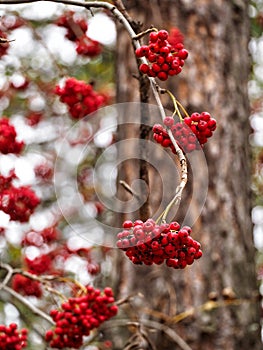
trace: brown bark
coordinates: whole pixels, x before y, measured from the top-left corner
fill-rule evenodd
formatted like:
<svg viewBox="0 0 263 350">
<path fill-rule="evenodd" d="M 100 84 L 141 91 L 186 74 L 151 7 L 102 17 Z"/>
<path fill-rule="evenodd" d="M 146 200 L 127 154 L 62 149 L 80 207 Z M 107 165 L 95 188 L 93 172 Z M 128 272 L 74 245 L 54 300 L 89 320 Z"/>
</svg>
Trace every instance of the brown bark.
<svg viewBox="0 0 263 350">
<path fill-rule="evenodd" d="M 248 138 L 250 130 L 249 123 L 249 105 L 247 93 L 247 85 L 250 66 L 249 56 L 247 48 L 249 35 L 248 1 L 206 0 L 188 1 L 184 0 L 172 1 L 133 0 L 124 2 L 131 17 L 143 23 L 145 30 L 152 24 L 159 29 L 177 25 L 185 36 L 185 47 L 189 50 L 190 55 L 180 76 L 169 79 L 168 86 L 189 113 L 207 111 L 218 120 L 218 128 L 214 136 L 205 147 L 205 152 L 209 170 L 209 187 L 205 206 L 193 229 L 193 237 L 201 242 L 204 255 L 201 259 L 183 271 L 173 270 L 163 267 L 135 267 L 120 254 L 118 260 L 120 293 L 141 292 L 146 296 L 141 306 L 141 315 L 145 307 L 172 316 L 193 307 L 197 312 L 172 326 L 190 346 L 194 350 L 235 350 L 260 349 L 262 345 L 260 341 L 259 306 L 256 298 L 257 290 L 254 262 L 254 249 L 252 240 L 250 176 L 250 152 Z M 119 35 L 117 69 L 118 102 L 129 101 L 138 101 L 138 82 L 130 78 L 136 71 L 135 60 L 131 52 L 130 41 L 124 32 L 120 30 Z M 154 338 L 158 350 L 175 350 L 175 344 L 162 333 Z M 222 306 L 209 310 L 202 310 L 198 308 L 216 295 Z M 122 171 L 132 177 L 138 175 L 138 169 L 134 171 L 131 165 Z M 225 300 L 231 297 L 231 290 L 235 293 L 238 303 L 227 304 Z M 156 178 L 150 177 L 151 193 L 157 188 Z M 201 168 L 199 172 L 193 174 L 195 181 L 201 181 L 203 174 Z M 194 211 L 197 204 L 191 206 L 193 219 L 198 214 Z M 181 210 L 184 214 L 184 202 Z"/>
</svg>

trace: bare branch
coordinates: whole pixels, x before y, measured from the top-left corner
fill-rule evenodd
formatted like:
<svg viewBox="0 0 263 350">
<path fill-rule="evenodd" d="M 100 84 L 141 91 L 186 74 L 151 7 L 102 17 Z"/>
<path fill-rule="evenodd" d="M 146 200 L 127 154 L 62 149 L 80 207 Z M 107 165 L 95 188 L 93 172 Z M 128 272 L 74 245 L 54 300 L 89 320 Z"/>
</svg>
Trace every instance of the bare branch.
<svg viewBox="0 0 263 350">
<path fill-rule="evenodd" d="M 140 196 L 127 184 L 124 180 L 120 180 L 119 182 L 121 186 L 122 185 L 124 188 L 124 189 L 132 195 L 138 200 L 140 200 Z"/>
<path fill-rule="evenodd" d="M 3 289 L 4 286 L 7 285 L 13 274 L 13 270 L 11 266 L 7 264 L 0 262 L 0 268 L 7 270 L 7 273 L 4 279 L 0 284 L 0 290 Z"/>
<path fill-rule="evenodd" d="M 41 310 L 25 298 L 21 295 L 15 291 L 11 288 L 5 285 L 3 285 L 2 288 L 4 290 L 8 293 L 14 297 L 26 306 L 35 314 L 41 317 L 50 323 L 50 324 L 55 325 L 55 323 L 51 317 L 47 314 Z"/>
<path fill-rule="evenodd" d="M 192 348 L 178 335 L 176 331 L 166 325 L 160 323 L 155 321 L 141 319 L 139 322 L 131 322 L 128 320 L 124 319 L 122 320 L 112 320 L 108 323 L 105 322 L 104 327 L 103 325 L 102 329 L 116 327 L 120 326 L 122 327 L 133 326 L 137 328 L 138 328 L 142 325 L 148 328 L 150 328 L 158 330 L 165 333 L 167 337 L 168 337 L 175 343 L 183 350 L 192 350 Z"/>
<path fill-rule="evenodd" d="M 84 2 L 76 0 L 53 0 L 53 2 L 61 3 L 69 5 L 73 5 L 83 7 L 87 9 L 94 8 L 103 8 L 109 10 L 116 18 L 125 28 L 129 34 L 132 39 L 137 39 L 138 37 L 134 31 L 129 21 L 131 20 L 129 16 L 126 11 L 126 9 L 124 13 L 123 8 L 122 1 L 115 1 L 116 5 L 120 6 L 120 11 L 116 6 L 111 4 L 107 2 L 88 1 Z M 181 168 L 181 181 L 178 187 L 177 187 L 175 196 L 171 202 L 171 206 L 175 203 L 179 204 L 181 198 L 182 192 L 187 182 L 187 165 L 185 155 L 176 142 L 170 130 L 168 130 L 168 134 L 175 148 L 176 153 L 179 159 Z M 154 78 L 149 77 L 150 85 L 153 92 L 154 97 L 159 108 L 162 119 L 166 117 L 165 113 L 159 94 L 159 87 Z M 40 0 L 0 0 L 0 4 L 11 4 L 34 3 Z M 138 40 L 133 40 L 133 45 L 135 49 L 141 47 L 141 46 Z M 140 61 L 147 64 L 147 61 L 145 57 L 142 57 Z M 51 1 L 49 0 L 42 0 L 45 1 Z"/>
</svg>

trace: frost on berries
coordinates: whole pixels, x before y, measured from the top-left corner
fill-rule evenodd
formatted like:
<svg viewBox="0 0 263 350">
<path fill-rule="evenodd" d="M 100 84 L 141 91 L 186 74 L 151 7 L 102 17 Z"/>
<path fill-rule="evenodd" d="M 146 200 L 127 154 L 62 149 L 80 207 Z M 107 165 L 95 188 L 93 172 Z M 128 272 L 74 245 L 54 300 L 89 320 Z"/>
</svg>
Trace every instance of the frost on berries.
<svg viewBox="0 0 263 350">
<path fill-rule="evenodd" d="M 201 114 L 197 113 L 194 113 L 189 117 L 184 118 L 183 122 L 179 122 L 175 123 L 173 117 L 165 117 L 164 122 L 165 126 L 171 130 L 174 137 L 176 141 L 180 147 L 185 153 L 189 153 L 195 150 L 200 150 L 203 146 L 213 134 L 216 128 L 216 120 L 210 116 L 210 114 L 206 112 L 202 112 Z M 160 144 L 164 147 L 170 147 L 173 153 L 176 153 L 174 146 L 171 141 L 167 131 L 161 124 L 155 124 L 153 127 L 153 136 L 155 141 Z"/>
<path fill-rule="evenodd" d="M 48 330 L 45 337 L 51 348 L 56 348 L 61 349 L 68 347 L 78 349 L 83 345 L 83 337 L 89 335 L 91 330 L 97 328 L 105 321 L 116 315 L 118 311 L 118 307 L 114 304 L 115 300 L 111 288 L 107 287 L 102 291 L 95 289 L 91 286 L 86 286 L 87 293 L 82 296 L 69 298 L 68 300 L 61 305 L 61 310 L 53 309 L 50 314 L 56 324 L 54 330 Z"/>
<path fill-rule="evenodd" d="M 15 187 L 11 185 L 7 188 L 0 192 L 0 209 L 10 216 L 10 220 L 18 221 L 23 222 L 28 222 L 31 214 L 33 213 L 40 202 L 40 200 L 32 189 L 28 186 Z"/>
<path fill-rule="evenodd" d="M 178 42 L 171 45 L 169 41 L 169 36 L 168 32 L 164 30 L 161 30 L 157 32 L 151 32 L 149 36 L 149 41 L 148 45 L 144 45 L 137 49 L 135 53 L 138 58 L 145 57 L 149 63 L 142 63 L 139 68 L 142 73 L 146 74 L 150 77 L 156 77 L 163 81 L 167 80 L 169 76 L 178 75 L 182 70 L 184 63 L 188 56 L 188 51 L 184 49 L 184 46 L 182 42 Z"/>
<path fill-rule="evenodd" d="M 16 139 L 17 134 L 15 129 L 13 125 L 11 125 L 8 118 L 4 117 L 3 116 L 0 120 L 0 151 L 2 154 L 6 154 L 10 153 L 19 154 L 22 152 L 24 146 L 24 142 L 18 142 Z"/>
<path fill-rule="evenodd" d="M 80 119 L 91 113 L 95 112 L 99 108 L 104 104 L 105 100 L 105 96 L 102 95 L 93 90 L 93 86 L 83 81 L 78 80 L 72 77 L 66 80 L 63 87 L 57 85 L 55 89 L 55 93 L 60 97 L 60 101 L 64 103 L 68 106 L 69 112 L 73 119 Z"/>
<path fill-rule="evenodd" d="M 15 187 L 11 182 L 17 177 L 13 169 L 7 177 L 0 175 L 0 210 L 1 210 L 10 216 L 10 220 L 18 221 L 23 222 L 28 222 L 31 214 L 33 213 L 40 202 L 40 200 L 32 189 L 28 186 Z"/>
<path fill-rule="evenodd" d="M 180 225 L 176 221 L 169 224 L 165 224 L 157 225 L 154 220 L 150 219 L 144 222 L 140 220 L 134 222 L 130 221 L 124 221 L 123 226 L 124 230 L 117 234 L 118 239 L 116 244 L 119 249 L 125 251 L 127 257 L 135 264 L 141 264 L 150 265 L 155 264 L 159 265 L 165 262 L 167 266 L 177 269 L 182 269 L 191 264 L 202 256 L 202 252 L 200 248 L 200 243 L 193 239 L 190 235 L 192 231 L 190 227 L 186 226 L 180 228 Z"/>
<path fill-rule="evenodd" d="M 56 20 L 56 24 L 61 27 L 65 27 L 66 31 L 65 37 L 76 44 L 76 52 L 81 55 L 90 57 L 94 57 L 100 54 L 102 50 L 101 46 L 98 41 L 92 39 L 87 35 L 88 25 L 85 19 L 76 17 L 74 11 L 68 11 Z"/>
</svg>

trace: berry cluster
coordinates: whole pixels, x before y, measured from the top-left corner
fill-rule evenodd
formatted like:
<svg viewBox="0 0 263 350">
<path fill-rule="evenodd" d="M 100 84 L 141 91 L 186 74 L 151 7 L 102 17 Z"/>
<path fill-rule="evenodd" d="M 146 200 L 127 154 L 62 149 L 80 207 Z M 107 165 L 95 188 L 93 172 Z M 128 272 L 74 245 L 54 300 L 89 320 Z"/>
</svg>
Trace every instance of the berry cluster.
<svg viewBox="0 0 263 350">
<path fill-rule="evenodd" d="M 16 81 L 18 82 L 11 81 L 10 84 L 10 88 L 11 88 L 17 91 L 22 91 L 24 90 L 29 86 L 30 82 L 25 76 L 21 81 Z"/>
<path fill-rule="evenodd" d="M 14 169 L 9 172 L 8 176 L 4 176 L 0 174 L 0 191 L 4 191 L 3 190 L 8 188 L 10 187 L 13 180 L 17 178 L 16 174 L 15 173 Z"/>
<path fill-rule="evenodd" d="M 27 277 L 20 274 L 16 274 L 12 279 L 12 287 L 14 290 L 22 295 L 29 296 L 34 296 L 38 298 L 42 297 L 42 291 L 40 282 L 37 281 Z"/>
<path fill-rule="evenodd" d="M 26 257 L 25 260 L 26 266 L 27 264 L 28 271 L 34 274 L 38 275 L 47 274 L 52 272 L 52 260 L 50 256 L 46 254 L 42 254 L 33 259 L 32 260 Z"/>
<path fill-rule="evenodd" d="M 80 81 L 72 77 L 67 79 L 63 88 L 57 85 L 55 89 L 55 93 L 60 96 L 60 101 L 68 105 L 69 111 L 73 119 L 80 119 L 91 113 L 95 111 L 103 104 L 105 99 L 104 96 L 99 94 L 93 90 L 93 86 L 83 81 Z"/>
<path fill-rule="evenodd" d="M 48 182 L 52 180 L 54 171 L 53 168 L 52 164 L 46 161 L 46 162 L 41 163 L 36 165 L 34 169 L 35 175 L 37 179 L 46 182 Z"/>
<path fill-rule="evenodd" d="M 24 238 L 22 241 L 22 245 L 25 246 L 30 246 L 28 245 L 39 247 L 43 246 L 43 244 L 47 244 L 51 243 L 55 241 L 59 238 L 60 234 L 60 232 L 55 226 L 51 226 L 46 228 L 41 231 L 33 231 L 33 230 L 26 233 Z"/>
<path fill-rule="evenodd" d="M 43 118 L 43 113 L 41 112 L 31 112 L 27 115 L 26 116 L 26 121 L 28 125 L 33 127 L 34 126 L 38 125 Z"/>
<path fill-rule="evenodd" d="M 174 119 L 171 117 L 167 117 L 164 119 L 164 123 L 167 128 L 170 128 L 176 141 L 181 148 L 185 153 L 189 153 L 195 150 L 200 150 L 207 141 L 213 134 L 213 132 L 216 128 L 216 120 L 210 116 L 210 114 L 206 112 L 202 112 L 201 114 L 197 113 L 194 113 L 189 117 L 184 118 L 183 123 L 179 122 L 175 123 Z M 167 131 L 163 126 L 159 124 L 155 124 L 153 127 L 154 138 L 156 142 L 160 143 L 164 147 L 170 147 L 173 153 L 176 153 Z"/>
<path fill-rule="evenodd" d="M 184 64 L 184 60 L 188 57 L 188 51 L 184 49 L 184 45 L 182 43 L 178 43 L 173 46 L 167 40 L 169 35 L 167 31 L 161 30 L 157 32 L 151 32 L 149 36 L 149 41 L 148 45 L 144 45 L 137 49 L 135 53 L 138 58 L 146 57 L 148 64 L 144 63 L 140 65 L 139 70 L 144 74 L 146 74 L 150 77 L 158 77 L 159 79 L 164 81 L 168 79 L 168 76 L 176 75 L 180 73 Z"/>
<path fill-rule="evenodd" d="M 11 350 L 20 350 L 25 347 L 27 346 L 27 336 L 28 332 L 27 329 L 21 329 L 19 332 L 17 329 L 17 324 L 13 323 L 12 322 L 9 326 L 1 325 L 0 326 L 0 349 Z"/>
<path fill-rule="evenodd" d="M 34 211 L 40 202 L 39 198 L 38 198 L 33 190 L 28 186 L 15 187 L 11 185 L 10 187 L 0 192 L 0 209 L 10 216 L 10 220 L 13 220 L 23 222 L 28 222 L 30 216 Z"/>
<path fill-rule="evenodd" d="M 117 244 L 116 242 L 117 247 L 126 252 L 126 254 L 131 261 L 135 264 L 139 264 L 152 265 L 153 263 L 159 265 L 166 262 L 167 266 L 172 267 L 176 269 L 180 268 L 182 269 L 189 265 L 202 256 L 202 252 L 200 249 L 200 243 L 190 237 L 191 232 L 191 228 L 187 226 L 180 228 L 180 226 L 176 221 L 169 224 L 165 224 L 157 225 L 154 220 L 150 219 L 144 222 L 140 220 L 134 222 L 130 221 L 124 221 L 123 226 L 124 230 L 117 235 L 118 239 Z"/>
<path fill-rule="evenodd" d="M 26 22 L 25 21 L 22 17 L 16 16 L 12 13 L 13 14 L 7 15 L 9 14 L 1 16 L 1 29 L 8 31 L 13 30 L 19 28 L 24 25 L 25 25 Z"/>
<path fill-rule="evenodd" d="M 171 46 L 172 44 L 172 47 L 176 47 L 177 44 L 182 43 L 183 45 L 184 41 L 184 36 L 179 29 L 180 28 L 174 27 L 172 27 L 169 32 L 168 41 Z"/>
<path fill-rule="evenodd" d="M 17 134 L 15 129 L 13 125 L 10 124 L 8 119 L 4 117 L 0 120 L 0 152 L 4 154 L 12 153 L 17 154 L 21 153 L 22 150 L 24 146 L 24 142 L 17 142 L 16 139 Z"/>
<path fill-rule="evenodd" d="M 56 324 L 55 329 L 46 331 L 46 341 L 50 342 L 50 347 L 55 348 L 62 349 L 66 347 L 77 349 L 81 347 L 83 343 L 83 336 L 88 336 L 91 330 L 100 326 L 105 321 L 117 314 L 118 308 L 114 303 L 114 299 L 112 289 L 108 287 L 105 288 L 103 292 L 90 286 L 87 287 L 87 292 L 84 296 L 72 298 L 62 304 L 62 311 L 56 310 L 58 309 L 51 310 L 50 314 Z"/>
<path fill-rule="evenodd" d="M 101 46 L 98 41 L 96 41 L 87 36 L 86 34 L 88 27 L 86 20 L 83 18 L 76 18 L 74 11 L 69 11 L 63 15 L 58 19 L 56 23 L 58 26 L 66 28 L 66 32 L 65 37 L 71 41 L 75 42 L 77 46 L 76 47 L 76 53 L 83 55 L 90 57 L 94 57 L 101 53 Z"/>
</svg>

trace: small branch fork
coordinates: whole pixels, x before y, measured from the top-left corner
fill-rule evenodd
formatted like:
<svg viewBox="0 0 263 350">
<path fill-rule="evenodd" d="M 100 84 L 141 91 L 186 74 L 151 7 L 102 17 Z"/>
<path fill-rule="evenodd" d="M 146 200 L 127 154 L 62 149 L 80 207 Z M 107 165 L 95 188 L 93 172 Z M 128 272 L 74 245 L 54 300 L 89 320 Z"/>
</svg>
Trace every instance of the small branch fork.
<svg viewBox="0 0 263 350">
<path fill-rule="evenodd" d="M 141 47 L 138 39 L 149 32 L 157 30 L 155 28 L 151 28 L 142 33 L 136 34 L 132 27 L 131 23 L 131 19 L 123 6 L 121 1 L 115 1 L 116 6 L 111 4 L 107 2 L 101 1 L 88 1 L 84 2 L 77 0 L 41 0 L 44 1 L 52 1 L 57 3 L 61 3 L 67 5 L 73 5 L 85 8 L 89 10 L 93 8 L 102 8 L 110 11 L 115 18 L 122 24 L 127 31 L 133 41 L 134 48 L 136 49 Z M 169 204 L 163 214 L 162 219 L 164 222 L 169 211 L 174 204 L 179 205 L 182 195 L 183 190 L 187 182 L 188 177 L 187 174 L 187 164 L 185 156 L 183 152 L 178 145 L 171 131 L 172 130 L 168 130 L 168 134 L 174 147 L 180 163 L 181 171 L 181 179 L 180 183 L 176 189 L 175 196 Z M 161 115 L 163 121 L 166 116 L 160 97 L 160 89 L 154 78 L 148 77 L 152 91 Z M 6 4 L 4 5 L 15 4 L 22 4 L 39 2 L 39 0 L 0 0 L 0 4 Z M 142 57 L 140 61 L 147 64 L 147 61 L 145 57 Z M 120 9 L 116 8 L 117 5 Z"/>
<path fill-rule="evenodd" d="M 111 320 L 110 323 L 105 323 L 105 324 L 102 329 L 104 329 L 123 326 L 123 327 L 132 326 L 138 328 L 142 327 L 143 326 L 149 329 L 154 329 L 162 332 L 181 348 L 183 350 L 192 350 L 192 348 L 180 337 L 176 331 L 164 324 L 155 321 L 143 319 L 140 319 L 139 322 L 131 322 L 128 320 L 123 319 L 125 320 Z"/>
<path fill-rule="evenodd" d="M 0 284 L 0 290 L 3 290 L 12 296 L 23 304 L 35 314 L 41 317 L 51 324 L 51 325 L 55 325 L 55 323 L 51 317 L 32 303 L 21 295 L 8 286 L 7 285 L 14 273 L 17 273 L 17 270 L 12 268 L 10 265 L 0 262 L 0 268 L 5 270 L 8 272 L 7 273 L 4 279 Z"/>
</svg>

